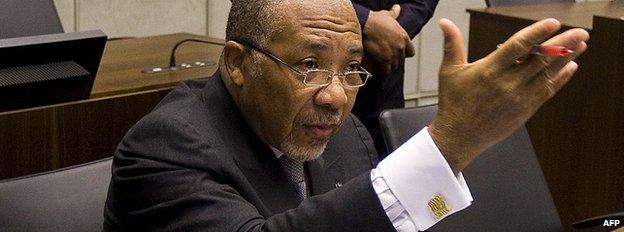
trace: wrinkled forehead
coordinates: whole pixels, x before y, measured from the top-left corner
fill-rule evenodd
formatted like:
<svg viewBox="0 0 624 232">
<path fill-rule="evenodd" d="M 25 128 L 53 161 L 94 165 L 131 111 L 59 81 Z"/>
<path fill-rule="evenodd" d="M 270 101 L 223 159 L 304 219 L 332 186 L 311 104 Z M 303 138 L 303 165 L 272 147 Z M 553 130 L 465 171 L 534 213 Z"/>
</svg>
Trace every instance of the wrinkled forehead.
<svg viewBox="0 0 624 232">
<path fill-rule="evenodd" d="M 318 1 L 296 0 L 287 1 L 282 2 L 279 7 L 282 13 L 282 18 L 283 30 L 273 38 L 273 42 L 281 44 L 283 48 L 292 48 L 295 50 L 289 52 L 322 51 L 331 51 L 337 49 L 336 52 L 344 50 L 338 48 L 344 48 L 348 50 L 350 54 L 362 54 L 361 33 L 356 14 L 350 1 L 336 1 L 322 0 Z"/>
<path fill-rule="evenodd" d="M 356 14 L 350 1 L 334 0 L 317 0 L 313 1 L 305 0 L 287 0 L 282 2 L 279 7 L 283 17 L 286 28 L 295 29 L 309 29 L 326 30 L 330 32 L 361 34 Z"/>
</svg>

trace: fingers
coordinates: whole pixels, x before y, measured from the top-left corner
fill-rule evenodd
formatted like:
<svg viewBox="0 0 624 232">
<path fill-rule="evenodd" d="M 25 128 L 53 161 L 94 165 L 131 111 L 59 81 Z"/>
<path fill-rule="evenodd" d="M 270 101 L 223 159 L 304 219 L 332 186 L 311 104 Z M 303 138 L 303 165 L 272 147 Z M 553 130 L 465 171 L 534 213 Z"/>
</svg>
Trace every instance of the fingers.
<svg viewBox="0 0 624 232">
<path fill-rule="evenodd" d="M 398 69 L 400 65 L 401 65 L 404 63 L 404 59 L 405 59 L 402 52 L 400 53 L 397 52 L 392 58 L 388 61 L 383 69 L 384 73 L 382 74 L 386 75 L 391 73 Z"/>
<path fill-rule="evenodd" d="M 534 91 L 535 94 L 542 97 L 542 100 L 547 100 L 556 94 L 571 78 L 578 68 L 578 65 L 573 61 L 571 61 L 582 53 L 587 49 L 587 44 L 581 40 L 575 49 L 574 47 L 575 55 L 569 58 L 561 58 L 552 62 L 552 64 L 543 68 L 527 85 L 528 91 Z M 582 38 L 588 39 L 588 36 Z"/>
<path fill-rule="evenodd" d="M 535 44 L 539 44 L 560 29 L 560 25 L 559 21 L 552 19 L 545 19 L 531 25 L 531 26 L 525 28 L 515 34 L 498 48 L 498 49 L 486 57 L 486 62 L 495 69 L 505 69 L 515 64 L 517 59 L 527 55 Z"/>
<path fill-rule="evenodd" d="M 556 76 L 566 68 L 572 61 L 577 56 L 576 54 L 574 58 L 563 59 L 559 59 L 555 61 L 549 66 L 546 67 L 532 79 L 528 82 L 529 87 L 535 81 L 539 82 L 550 81 L 548 80 L 553 78 L 552 77 Z M 577 54 L 582 52 L 586 50 L 587 46 L 585 42 L 581 42 L 581 43 L 575 51 L 579 51 Z"/>
<path fill-rule="evenodd" d="M 543 73 L 529 83 L 527 90 L 531 92 L 529 93 L 540 97 L 539 101 L 542 103 L 551 98 L 569 81 L 578 68 L 578 64 L 573 61 L 569 61 L 559 72 L 555 73 L 549 70 L 549 68 L 544 69 Z"/>
<path fill-rule="evenodd" d="M 568 62 L 575 59 L 585 51 L 587 47 L 586 42 L 589 38 L 588 32 L 582 29 L 571 29 L 546 41 L 541 45 L 552 46 L 563 46 L 574 51 L 574 53 L 565 57 L 530 56 L 518 69 L 518 75 L 526 77 L 532 77 L 544 69 L 552 64 L 551 70 L 557 71 L 564 67 Z"/>
<path fill-rule="evenodd" d="M 443 32 L 444 36 L 444 53 L 443 58 L 442 65 L 459 65 L 467 63 L 466 56 L 464 51 L 463 38 L 459 29 L 452 21 L 443 18 L 438 22 L 440 27 Z"/>
<path fill-rule="evenodd" d="M 401 10 L 401 6 L 397 4 L 394 4 L 390 10 L 389 9 L 389 14 L 395 19 L 397 19 L 399 17 Z"/>
<path fill-rule="evenodd" d="M 398 60 L 400 66 L 404 65 L 405 61 L 405 59 L 409 57 L 413 57 L 415 54 L 415 50 L 414 45 L 413 45 L 409 36 L 405 30 L 403 30 L 404 40 L 404 45 L 399 54 Z M 398 65 L 397 68 L 399 68 Z"/>
<path fill-rule="evenodd" d="M 399 66 L 403 64 L 404 62 L 404 57 L 402 60 L 400 57 L 392 61 L 391 66 L 391 68 L 388 73 L 389 73 L 393 72 L 399 68 Z"/>
</svg>

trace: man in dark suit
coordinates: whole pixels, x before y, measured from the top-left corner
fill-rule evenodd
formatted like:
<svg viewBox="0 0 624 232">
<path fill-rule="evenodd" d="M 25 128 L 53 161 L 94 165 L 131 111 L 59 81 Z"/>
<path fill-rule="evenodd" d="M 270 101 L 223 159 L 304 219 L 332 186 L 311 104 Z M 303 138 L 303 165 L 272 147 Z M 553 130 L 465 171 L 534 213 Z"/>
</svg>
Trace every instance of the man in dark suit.
<svg viewBox="0 0 624 232">
<path fill-rule="evenodd" d="M 440 21 L 447 40 L 441 78 L 440 114 L 429 127 L 422 130 L 378 165 L 370 137 L 357 119 L 349 114 L 359 87 L 365 85 L 369 74 L 359 66 L 363 55 L 360 29 L 350 2 L 333 0 L 302 1 L 296 0 L 236 0 L 233 4 L 228 21 L 226 41 L 217 73 L 207 80 L 181 83 L 149 114 L 138 122 L 122 140 L 115 154 L 105 214 L 105 231 L 408 231 L 425 230 L 445 217 L 468 206 L 472 200 L 460 172 L 482 150 L 514 131 L 547 99 L 569 79 L 575 69 L 570 57 L 544 60 L 525 59 L 525 63 L 517 64 L 514 59 L 528 55 L 532 46 L 558 30 L 560 25 L 554 20 L 544 20 L 515 35 L 490 56 L 471 64 L 465 63 L 461 36 L 457 27 L 449 21 Z M 577 29 L 551 39 L 546 44 L 565 45 L 580 53 L 584 52 L 587 32 Z M 476 103 L 484 109 L 473 110 Z M 517 86 L 511 90 L 501 86 Z"/>
<path fill-rule="evenodd" d="M 405 58 L 414 56 L 415 52 L 411 41 L 432 17 L 439 0 L 352 0 L 363 35 L 363 43 L 365 55 L 365 68 L 373 74 L 373 78 L 367 84 L 360 89 L 352 112 L 359 118 L 371 133 L 380 157 L 384 158 L 387 154 L 385 143 L 381 134 L 378 116 L 384 109 L 399 108 L 404 108 L 404 93 L 403 89 L 404 77 L 404 66 Z"/>
</svg>

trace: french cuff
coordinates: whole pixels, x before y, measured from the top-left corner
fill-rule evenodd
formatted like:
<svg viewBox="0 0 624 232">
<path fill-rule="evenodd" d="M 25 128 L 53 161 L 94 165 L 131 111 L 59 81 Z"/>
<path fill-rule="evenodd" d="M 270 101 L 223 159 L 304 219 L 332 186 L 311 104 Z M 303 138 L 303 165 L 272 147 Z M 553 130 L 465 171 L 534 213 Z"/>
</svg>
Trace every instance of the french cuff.
<svg viewBox="0 0 624 232">
<path fill-rule="evenodd" d="M 469 206 L 473 199 L 462 174 L 455 176 L 450 167 L 435 144 L 426 127 L 419 132 L 376 166 L 388 187 L 410 216 L 416 228 L 421 231 L 426 230 L 444 218 Z"/>
</svg>

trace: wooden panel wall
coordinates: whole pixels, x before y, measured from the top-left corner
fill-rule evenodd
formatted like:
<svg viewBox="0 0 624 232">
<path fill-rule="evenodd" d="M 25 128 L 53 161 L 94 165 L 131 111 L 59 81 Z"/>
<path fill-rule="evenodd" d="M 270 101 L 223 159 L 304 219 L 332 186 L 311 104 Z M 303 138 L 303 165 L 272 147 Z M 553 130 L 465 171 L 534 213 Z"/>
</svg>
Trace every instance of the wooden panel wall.
<svg viewBox="0 0 624 232">
<path fill-rule="evenodd" d="M 169 92 L 171 88 L 160 89 L 96 99 L 10 112 L 0 113 L 0 165 L 0 179 L 8 178 L 41 172 L 83 163 L 106 157 L 112 156 L 117 145 L 128 130 L 133 125 L 146 114 Z"/>
</svg>

